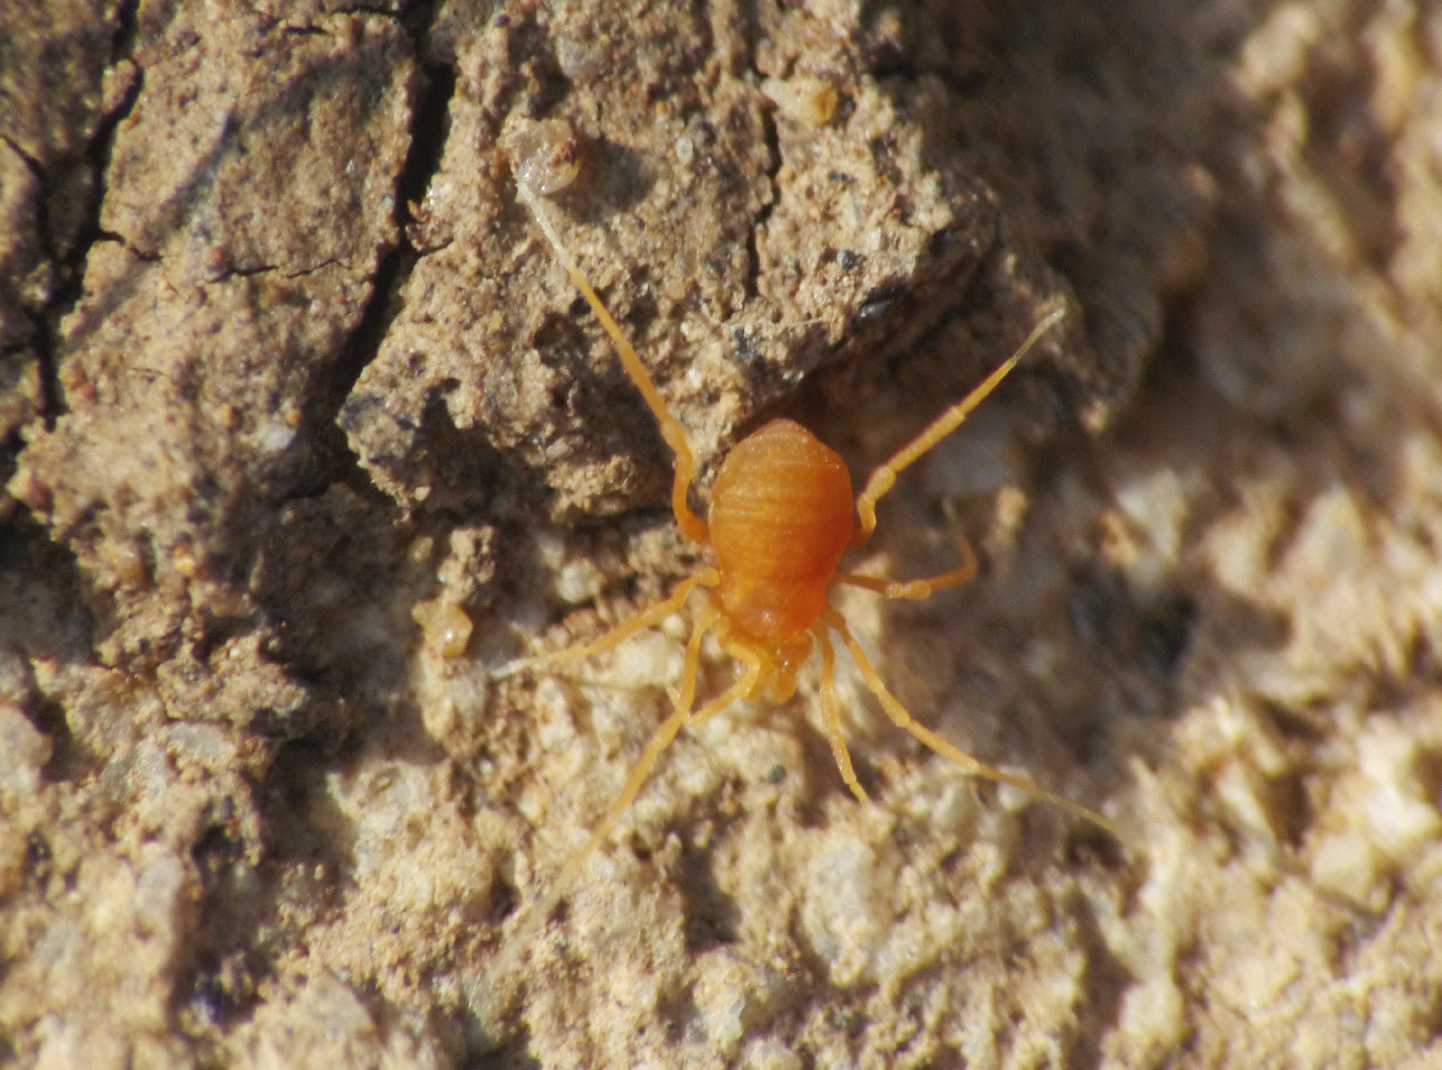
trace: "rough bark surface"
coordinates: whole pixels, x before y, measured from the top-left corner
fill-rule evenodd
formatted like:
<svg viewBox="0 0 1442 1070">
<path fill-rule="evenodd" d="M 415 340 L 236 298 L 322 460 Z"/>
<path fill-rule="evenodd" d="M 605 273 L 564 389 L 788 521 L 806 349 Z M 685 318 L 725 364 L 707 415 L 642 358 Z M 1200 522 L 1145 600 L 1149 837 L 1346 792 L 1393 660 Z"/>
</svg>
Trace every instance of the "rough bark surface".
<svg viewBox="0 0 1442 1070">
<path fill-rule="evenodd" d="M 1442 358 L 1442 14 L 1408 3 L 735 3 L 207 3 L 62 0 L 0 9 L 0 1064 L 41 1067 L 362 1066 L 478 1067 L 1426 1066 L 1442 1057 Z M 1055 301 L 1072 314 L 977 417 L 902 479 L 858 568 L 907 578 L 953 567 L 957 533 L 971 534 L 985 567 L 971 587 L 912 606 L 849 589 L 835 598 L 897 695 L 947 739 L 1109 815 L 1120 843 L 1044 805 L 969 780 L 888 724 L 847 663 L 839 685 L 867 807 L 844 791 L 822 732 L 813 675 L 783 707 L 744 706 L 685 735 L 547 925 L 529 919 L 669 708 L 688 629 L 682 617 L 566 674 L 492 677 L 508 659 L 587 637 L 661 595 L 704 558 L 669 523 L 670 452 L 513 188 L 538 145 L 556 150 L 549 217 L 641 352 L 702 462 L 698 507 L 728 446 L 774 414 L 805 420 L 862 477 L 997 363 Z M 708 649 L 702 687 L 719 692 L 735 669 Z"/>
</svg>

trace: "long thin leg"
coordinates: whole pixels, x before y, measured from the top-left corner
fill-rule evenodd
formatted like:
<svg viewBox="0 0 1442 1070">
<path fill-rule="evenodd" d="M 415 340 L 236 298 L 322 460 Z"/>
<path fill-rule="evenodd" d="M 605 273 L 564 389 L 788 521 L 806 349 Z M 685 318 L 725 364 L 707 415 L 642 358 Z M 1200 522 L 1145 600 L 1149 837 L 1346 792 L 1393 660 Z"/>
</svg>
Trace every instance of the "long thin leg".
<svg viewBox="0 0 1442 1070">
<path fill-rule="evenodd" d="M 963 564 L 957 568 L 933 577 L 906 581 L 892 581 L 882 578 L 850 573 L 837 574 L 836 582 L 859 587 L 881 594 L 888 599 L 925 600 L 940 591 L 964 585 L 974 579 L 978 571 L 978 562 L 969 540 L 963 534 L 959 540 Z"/>
<path fill-rule="evenodd" d="M 569 860 L 562 871 L 557 889 L 551 897 L 551 906 L 576 877 L 593 852 L 607 840 L 622 816 L 643 788 L 661 755 L 688 723 L 702 721 L 720 712 L 747 695 L 754 686 L 760 670 L 759 664 L 750 665 L 743 676 L 724 692 L 706 704 L 692 716 L 691 707 L 695 691 L 696 668 L 702 636 L 717 621 L 718 613 L 711 611 L 697 624 L 688 647 L 687 679 L 672 715 L 658 727 L 635 764 L 623 788 L 594 829 L 586 845 Z"/>
<path fill-rule="evenodd" d="M 835 689 L 835 664 L 833 650 L 825 626 L 819 626 L 813 632 L 820 647 L 822 658 L 822 678 L 821 689 L 823 706 L 827 717 L 828 733 L 834 758 L 844 780 L 858 801 L 866 802 L 870 799 L 856 776 L 844 736 L 839 704 Z"/>
<path fill-rule="evenodd" d="M 634 635 L 678 612 L 698 586 L 713 586 L 720 581 L 714 569 L 706 568 L 680 583 L 669 597 L 639 612 L 618 624 L 596 639 L 545 654 L 513 660 L 493 671 L 492 677 L 496 679 L 504 678 L 520 672 L 587 658 L 613 649 Z"/>
<path fill-rule="evenodd" d="M 914 720 L 904 706 L 888 689 L 839 614 L 829 610 L 822 620 L 837 631 L 850 652 L 868 688 L 877 698 L 885 711 L 895 724 L 912 735 L 931 750 L 966 770 L 969 774 L 1005 784 L 1065 809 L 1116 836 L 1116 830 L 1108 820 L 1097 812 L 1043 788 L 1027 778 L 1005 772 L 978 760 Z"/>
<path fill-rule="evenodd" d="M 977 406 L 981 404 L 1048 331 L 1066 315 L 1066 306 L 1061 306 L 1051 312 L 1039 322 L 1013 354 L 959 402 L 945 410 L 915 438 L 873 472 L 857 502 L 859 524 L 852 544 L 856 546 L 865 545 L 876 528 L 876 504 L 895 484 L 900 473 L 932 449 L 943 439 L 957 429 Z"/>
<path fill-rule="evenodd" d="M 694 623 L 688 644 L 681 688 L 673 700 L 673 712 L 656 730 L 631 773 L 623 790 L 594 829 L 586 844 L 569 859 L 546 896 L 538 905 L 525 908 L 515 921 L 509 951 L 503 951 L 498 964 L 499 975 L 509 972 L 510 964 L 520 950 L 531 944 L 537 932 L 567 892 L 589 858 L 607 838 L 624 812 L 642 788 L 660 755 L 688 722 L 695 697 L 702 640 L 720 617 L 716 610 L 710 609 Z M 742 684 L 754 682 L 754 671 L 724 695 L 723 699 L 738 692 Z M 714 702 L 702 708 L 701 715 L 709 716 Z"/>
<path fill-rule="evenodd" d="M 673 416 L 633 347 L 562 243 L 539 198 L 518 175 L 516 184 L 518 195 L 528 208 L 543 232 L 557 258 L 611 340 L 625 371 L 642 396 L 657 422 L 663 438 L 675 454 L 675 464 L 672 504 L 677 524 L 685 536 L 698 543 L 710 544 L 707 523 L 693 512 L 689 504 L 688 491 L 697 471 L 697 465 L 684 428 Z"/>
<path fill-rule="evenodd" d="M 692 632 L 687 645 L 683 666 L 681 687 L 673 698 L 673 711 L 689 711 L 694 708 L 699 672 L 701 647 L 706 634 L 713 628 L 720 617 L 720 612 L 714 608 L 709 608 L 693 625 Z"/>
</svg>

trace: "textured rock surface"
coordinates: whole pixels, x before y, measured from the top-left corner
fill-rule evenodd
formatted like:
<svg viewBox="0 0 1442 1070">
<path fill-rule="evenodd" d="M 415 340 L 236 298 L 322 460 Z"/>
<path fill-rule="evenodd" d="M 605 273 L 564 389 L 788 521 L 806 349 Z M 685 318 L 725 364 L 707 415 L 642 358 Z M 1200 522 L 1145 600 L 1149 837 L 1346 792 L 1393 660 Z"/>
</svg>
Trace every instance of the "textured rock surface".
<svg viewBox="0 0 1442 1070">
<path fill-rule="evenodd" d="M 0 882 L 0 1063 L 27 1066 L 1417 1066 L 1441 1059 L 1442 939 L 1442 359 L 1442 159 L 1442 19 L 1401 4 L 901 4 L 249 4 L 67 3 L 0 13 Z M 640 401 L 512 190 L 521 166 L 554 180 L 549 215 L 634 340 L 693 439 L 707 481 L 728 446 L 770 414 L 803 418 L 863 476 L 1005 354 L 1055 299 L 1075 312 L 975 420 L 902 479 L 860 568 L 907 577 L 951 567 L 959 530 L 973 535 L 985 567 L 972 587 L 911 606 L 848 590 L 835 598 L 897 694 L 946 737 L 1111 816 L 1120 845 L 1047 806 L 967 780 L 890 727 L 845 664 L 840 689 L 867 807 L 845 793 L 818 725 L 811 676 L 782 708 L 742 707 L 681 737 L 615 835 L 539 934 L 528 915 L 614 794 L 670 699 L 688 631 L 679 619 L 563 676 L 490 678 L 509 657 L 596 633 L 695 567 L 664 512 L 670 459 Z M 709 650 L 703 686 L 719 691 L 734 670 Z"/>
</svg>

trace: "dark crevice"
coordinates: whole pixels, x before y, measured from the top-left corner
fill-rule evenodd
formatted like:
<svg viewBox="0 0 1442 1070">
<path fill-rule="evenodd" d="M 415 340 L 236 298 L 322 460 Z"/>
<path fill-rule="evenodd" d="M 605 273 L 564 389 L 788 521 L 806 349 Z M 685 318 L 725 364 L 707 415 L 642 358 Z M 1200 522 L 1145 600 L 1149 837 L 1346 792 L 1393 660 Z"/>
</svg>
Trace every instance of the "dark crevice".
<svg viewBox="0 0 1442 1070">
<path fill-rule="evenodd" d="M 0 143 L 7 147 L 18 156 L 37 179 L 45 178 L 43 169 L 39 161 L 25 151 L 23 147 L 7 135 L 0 134 Z"/>
<path fill-rule="evenodd" d="M 37 696 L 22 707 L 22 711 L 35 729 L 49 740 L 52 753 L 43 768 L 44 779 L 51 783 L 67 783 L 75 781 L 92 771 L 94 763 L 76 740 L 67 721 L 64 708 L 58 701 Z"/>
<path fill-rule="evenodd" d="M 73 552 L 57 543 L 34 516 L 23 512 L 0 526 L 0 605 L 7 607 L 0 615 L 0 647 L 21 655 L 22 675 L 12 699 L 36 731 L 49 739 L 52 750 L 42 772 L 48 783 L 75 781 L 94 769 L 91 757 L 74 735 L 62 704 L 40 691 L 30 667 L 39 661 L 73 662 L 78 652 L 92 649 L 95 624 L 88 607 L 96 604 L 95 592 L 89 589 Z"/>
<path fill-rule="evenodd" d="M 7 294 L 9 302 L 23 316 L 28 329 L 21 331 L 12 344 L 0 349 L 0 362 L 24 362 L 37 353 L 40 376 L 40 391 L 39 408 L 42 415 L 50 411 L 58 391 L 53 359 L 48 359 L 41 348 L 46 332 L 43 310 L 22 299 L 18 290 L 18 279 L 0 278 L 0 294 Z M 15 471 L 15 459 L 23 445 L 22 426 L 17 426 L 12 434 L 0 440 L 0 485 Z M 45 174 L 39 162 L 10 137 L 0 134 L 0 143 L 16 155 L 31 173 L 42 191 L 45 186 Z M 45 232 L 41 227 L 43 219 L 43 203 L 37 203 L 37 228 L 41 242 L 45 241 Z M 54 260 L 47 246 L 46 256 Z"/>
<path fill-rule="evenodd" d="M 467 1070 L 541 1070 L 544 1064 L 532 1054 L 529 1034 L 523 1030 L 518 1038 L 497 1049 L 488 1049 L 482 1052 L 471 1053 L 464 1065 Z"/>
<path fill-rule="evenodd" d="M 924 288 L 933 294 L 944 291 L 954 296 L 938 317 L 912 336 L 904 346 L 895 347 L 888 361 L 889 367 L 888 377 L 893 379 L 912 362 L 938 350 L 940 340 L 985 299 L 984 288 L 989 266 L 997 252 L 1003 248 L 1000 231 L 994 230 L 989 243 L 979 251 L 975 261 L 958 263 L 958 270 Z M 890 315 L 898 304 L 908 306 L 922 303 L 925 295 L 904 286 L 876 288 L 870 292 L 855 314 L 849 327 L 849 334 L 853 336 L 880 323 L 897 322 Z"/>
<path fill-rule="evenodd" d="M 759 249 L 758 234 L 768 223 L 777 205 L 780 194 L 776 179 L 782 165 L 782 158 L 775 121 L 769 112 L 762 109 L 761 120 L 771 165 L 766 173 L 771 186 L 771 198 L 763 204 L 747 231 L 746 241 L 747 245 L 748 268 L 745 286 L 747 297 L 753 299 L 759 297 L 759 281 L 761 273 L 761 257 Z"/>
<path fill-rule="evenodd" d="M 115 109 L 102 117 L 81 161 L 61 161 L 49 171 L 20 153 L 42 181 L 42 191 L 36 203 L 36 227 L 47 257 L 59 266 L 57 285 L 37 320 L 35 348 L 40 360 L 42 416 L 47 430 L 53 430 L 58 419 L 66 410 L 59 378 L 60 323 L 81 297 L 85 265 L 91 248 L 96 242 L 114 238 L 99 225 L 105 189 L 103 178 L 108 168 L 116 131 L 121 121 L 132 111 L 143 84 L 143 72 L 138 72 Z M 56 172 L 71 166 L 86 168 L 91 183 L 83 218 L 68 252 L 55 246 L 49 199 L 56 192 Z M 138 30 L 138 0 L 127 0 L 118 8 L 115 30 L 111 38 L 109 68 L 131 53 Z"/>
<path fill-rule="evenodd" d="M 401 234 L 396 244 L 381 257 L 373 278 L 371 296 L 357 324 L 315 394 L 304 421 L 335 464 L 324 466 L 354 491 L 382 506 L 392 504 L 360 470 L 340 424 L 340 413 L 365 368 L 374 361 L 401 306 L 401 293 L 420 256 L 407 233 L 413 223 L 409 206 L 422 202 L 440 164 L 449 132 L 450 104 L 456 90 L 456 70 L 446 64 L 422 63 L 419 76 L 421 82 L 412 113 L 409 150 L 397 182 L 395 201 L 396 223 Z M 435 11 L 435 4 L 424 4 L 403 20 L 420 57 Z M 289 496 L 289 500 L 320 495 L 328 488 L 332 480 L 328 478 Z M 307 270 L 320 270 L 324 263 Z"/>
<path fill-rule="evenodd" d="M 377 17 L 392 20 L 396 19 L 397 15 L 395 11 L 376 5 L 355 4 L 334 9 L 330 14 L 338 16 L 354 16 Z"/>
<path fill-rule="evenodd" d="M 376 358 L 389 326 L 400 306 L 400 292 L 419 258 L 406 233 L 413 222 L 409 205 L 422 202 L 440 163 L 449 133 L 449 108 L 456 89 L 457 76 L 453 67 L 428 63 L 421 68 L 423 83 L 413 112 L 410 147 L 397 184 L 396 199 L 397 222 L 402 236 L 396 245 L 383 256 L 376 271 L 371 299 L 333 370 L 328 388 L 325 392 L 325 424 L 335 427 L 338 414 L 365 368 Z M 427 6 L 425 23 L 408 27 L 418 42 L 427 32 L 435 10 Z"/>
<path fill-rule="evenodd" d="M 134 50 L 134 46 L 139 33 L 139 0 L 124 0 L 116 12 L 116 28 L 111 40 L 111 63 L 131 57 Z"/>
<path fill-rule="evenodd" d="M 269 264 L 244 267 L 231 267 L 222 274 L 210 281 L 222 282 L 235 278 L 250 278 L 277 271 L 279 265 Z M 304 270 L 300 274 L 305 274 Z"/>
<path fill-rule="evenodd" d="M 303 278 L 317 273 L 330 267 L 340 265 L 341 261 L 334 257 L 327 257 L 317 263 L 291 271 L 282 273 L 285 278 L 290 279 Z"/>
<path fill-rule="evenodd" d="M 92 245 L 96 244 L 111 243 L 118 244 L 125 248 L 126 252 L 136 259 L 148 263 L 158 263 L 161 258 L 159 254 L 154 252 L 140 249 L 130 244 L 121 234 L 97 228 Z"/>
<path fill-rule="evenodd" d="M 758 234 L 768 223 L 777 205 L 780 194 L 776 180 L 782 166 L 783 159 L 776 122 L 770 108 L 762 106 L 759 111 L 769 164 L 766 174 L 771 190 L 771 198 L 763 204 L 747 230 L 746 238 L 748 263 L 745 290 L 748 299 L 758 298 L 761 269 Z M 749 13 L 745 36 L 750 53 L 745 62 L 754 85 L 759 85 L 763 78 L 754 61 L 761 32 L 759 17 L 753 8 Z"/>
</svg>

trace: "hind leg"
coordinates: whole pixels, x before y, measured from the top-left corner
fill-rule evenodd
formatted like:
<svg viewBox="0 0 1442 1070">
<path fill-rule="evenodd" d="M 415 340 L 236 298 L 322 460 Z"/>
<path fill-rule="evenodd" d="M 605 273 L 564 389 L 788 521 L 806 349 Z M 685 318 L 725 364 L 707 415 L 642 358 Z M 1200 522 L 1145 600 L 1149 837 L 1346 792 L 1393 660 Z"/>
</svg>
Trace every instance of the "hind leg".
<svg viewBox="0 0 1442 1070">
<path fill-rule="evenodd" d="M 700 586 L 712 587 L 720 580 L 713 568 L 706 568 L 680 583 L 669 597 L 642 610 L 618 624 L 598 638 L 545 654 L 513 660 L 493 671 L 492 678 L 500 679 L 525 671 L 549 667 L 571 661 L 580 660 L 610 651 L 638 633 L 657 624 L 681 610 L 692 593 Z"/>
<path fill-rule="evenodd" d="M 1099 813 L 1044 788 L 1027 778 L 1003 771 L 980 761 L 916 721 L 905 707 L 889 690 L 840 615 L 834 611 L 829 611 L 822 620 L 836 630 L 851 653 L 867 687 L 876 697 L 891 720 L 935 753 L 947 759 L 971 775 L 1009 785 L 1035 798 L 1041 799 L 1060 807 L 1102 828 L 1116 837 L 1116 831 L 1113 825 Z"/>
<path fill-rule="evenodd" d="M 823 705 L 827 720 L 828 734 L 834 758 L 843 779 L 859 802 L 867 802 L 869 797 L 856 776 L 844 736 L 839 704 L 835 688 L 835 661 L 832 646 L 824 626 L 819 626 L 813 633 L 820 647 L 822 658 L 822 674 L 821 689 Z"/>
<path fill-rule="evenodd" d="M 688 645 L 681 689 L 675 697 L 673 712 L 655 731 L 634 766 L 622 790 L 594 828 L 588 841 L 564 866 L 558 888 L 563 890 L 579 872 L 591 855 L 609 836 L 624 813 L 635 799 L 648 779 L 661 755 L 691 718 L 697 684 L 700 649 L 705 635 L 718 620 L 718 612 L 712 609 L 695 622 Z"/>
<path fill-rule="evenodd" d="M 858 523 L 853 540 L 853 546 L 866 545 L 877 525 L 876 504 L 895 486 L 898 476 L 958 428 L 967 418 L 1000 384 L 1048 332 L 1065 317 L 1067 309 L 1064 305 L 1049 312 L 1034 328 L 1013 354 L 961 400 L 942 412 L 918 435 L 872 473 L 857 500 Z"/>
<path fill-rule="evenodd" d="M 691 720 L 699 672 L 700 649 L 705 636 L 716 624 L 719 614 L 712 608 L 695 622 L 688 644 L 681 685 L 673 700 L 673 712 L 654 732 L 631 771 L 624 786 L 595 827 L 584 845 L 567 861 L 550 890 L 536 906 L 526 908 L 514 924 L 511 947 L 520 949 L 531 942 L 559 903 L 565 896 L 591 856 L 609 837 L 625 812 L 641 791 L 663 753 Z M 760 666 L 753 665 L 735 685 L 696 713 L 695 720 L 708 717 L 754 689 Z"/>
<path fill-rule="evenodd" d="M 957 568 L 932 577 L 906 581 L 895 581 L 861 574 L 843 573 L 837 575 L 836 582 L 858 587 L 878 593 L 889 599 L 900 599 L 918 601 L 925 600 L 940 591 L 962 586 L 974 579 L 978 572 L 978 561 L 969 540 L 964 534 L 959 537 L 962 564 Z"/>
</svg>

